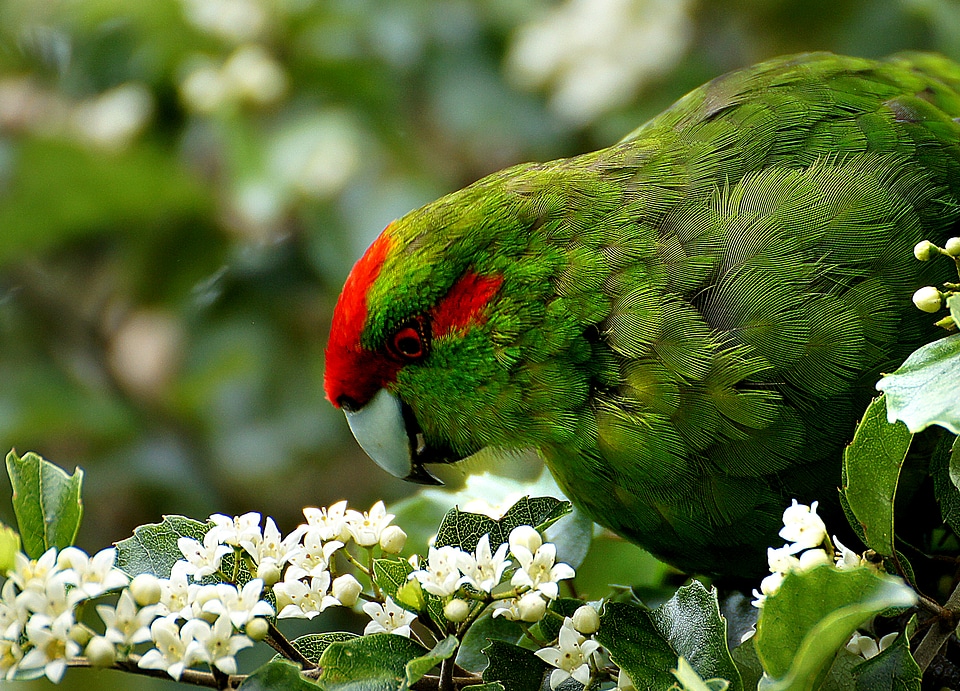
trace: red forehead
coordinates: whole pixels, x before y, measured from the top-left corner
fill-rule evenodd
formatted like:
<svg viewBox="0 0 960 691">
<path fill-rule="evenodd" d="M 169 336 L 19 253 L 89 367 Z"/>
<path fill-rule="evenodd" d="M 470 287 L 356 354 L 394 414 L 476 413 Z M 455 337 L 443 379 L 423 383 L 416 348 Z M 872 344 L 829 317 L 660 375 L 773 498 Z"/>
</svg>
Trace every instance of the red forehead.
<svg viewBox="0 0 960 691">
<path fill-rule="evenodd" d="M 330 334 L 326 351 L 325 388 L 327 398 L 336 405 L 339 397 L 345 394 L 356 400 L 362 400 L 362 394 L 371 394 L 375 392 L 357 391 L 357 373 L 364 373 L 362 379 L 376 388 L 376 381 L 380 379 L 372 370 L 386 363 L 372 361 L 372 355 L 361 347 L 360 340 L 368 312 L 367 299 L 371 287 L 378 277 L 384 262 L 394 243 L 389 234 L 389 225 L 359 259 L 349 274 L 334 310 Z"/>
</svg>

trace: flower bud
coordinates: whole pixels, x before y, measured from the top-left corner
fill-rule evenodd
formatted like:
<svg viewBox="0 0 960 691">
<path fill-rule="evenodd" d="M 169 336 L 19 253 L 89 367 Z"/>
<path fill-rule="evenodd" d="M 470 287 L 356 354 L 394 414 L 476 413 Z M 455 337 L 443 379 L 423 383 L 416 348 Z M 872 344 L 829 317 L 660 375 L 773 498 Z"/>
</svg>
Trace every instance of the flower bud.
<svg viewBox="0 0 960 691">
<path fill-rule="evenodd" d="M 776 593 L 779 589 L 784 579 L 784 574 L 779 572 L 775 572 L 766 577 L 761 581 L 760 588 L 761 593 L 768 596 Z"/>
<path fill-rule="evenodd" d="M 344 574 L 333 580 L 331 592 L 333 596 L 345 606 L 351 607 L 356 604 L 363 589 L 362 585 L 358 582 L 356 578 L 350 574 Z"/>
<path fill-rule="evenodd" d="M 953 257 L 960 257 L 960 237 L 951 237 L 946 242 L 944 248 L 947 254 Z"/>
<path fill-rule="evenodd" d="M 542 538 L 538 531 L 529 525 L 524 525 L 516 527 L 512 530 L 509 536 L 509 542 L 511 550 L 518 546 L 526 549 L 532 553 L 536 553 L 537 549 L 542 545 Z"/>
<path fill-rule="evenodd" d="M 830 563 L 830 560 L 825 550 L 821 549 L 809 549 L 800 554 L 799 560 L 799 567 L 801 571 L 809 570 L 817 566 Z"/>
<path fill-rule="evenodd" d="M 937 248 L 934 244 L 927 240 L 923 240 L 915 245 L 913 252 L 916 258 L 921 261 L 927 261 L 938 254 Z"/>
<path fill-rule="evenodd" d="M 447 620 L 454 623 L 459 623 L 465 620 L 468 616 L 471 610 L 469 603 L 461 599 L 455 598 L 446 604 L 444 608 L 444 615 Z"/>
<path fill-rule="evenodd" d="M 576 610 L 573 615 L 572 620 L 574 628 L 582 634 L 587 635 L 595 633 L 600 628 L 600 620 L 599 615 L 596 609 L 589 605 L 583 605 Z"/>
<path fill-rule="evenodd" d="M 81 623 L 76 623 L 69 629 L 69 638 L 81 646 L 86 646 L 95 633 L 87 626 Z"/>
<path fill-rule="evenodd" d="M 257 641 L 262 641 L 266 636 L 269 630 L 269 624 L 263 617 L 255 617 L 247 622 L 244 628 L 245 635 L 252 640 Z"/>
<path fill-rule="evenodd" d="M 384 552 L 391 554 L 398 554 L 403 550 L 407 537 L 406 533 L 398 526 L 394 525 L 389 525 L 381 533 L 379 541 L 379 545 Z"/>
<path fill-rule="evenodd" d="M 274 560 L 270 559 L 262 562 L 257 566 L 256 577 L 262 580 L 265 586 L 272 586 L 280 580 L 281 576 L 281 572 L 279 567 Z"/>
<path fill-rule="evenodd" d="M 531 591 L 521 596 L 518 605 L 518 610 L 521 620 L 529 623 L 533 623 L 542 619 L 546 611 L 546 603 L 537 591 Z"/>
<path fill-rule="evenodd" d="M 103 636 L 94 636 L 88 643 L 85 648 L 84 654 L 92 666 L 97 667 L 104 668 L 112 666 L 116 660 L 116 650 L 114 644 Z"/>
<path fill-rule="evenodd" d="M 161 588 L 159 580 L 155 575 L 148 573 L 143 573 L 136 576 L 131 582 L 128 587 L 131 595 L 136 603 L 141 607 L 157 604 L 161 598 Z"/>
<path fill-rule="evenodd" d="M 916 291 L 912 298 L 913 302 L 917 308 L 925 312 L 932 313 L 938 311 L 941 307 L 942 299 L 940 291 L 936 287 L 930 286 L 926 286 Z"/>
</svg>

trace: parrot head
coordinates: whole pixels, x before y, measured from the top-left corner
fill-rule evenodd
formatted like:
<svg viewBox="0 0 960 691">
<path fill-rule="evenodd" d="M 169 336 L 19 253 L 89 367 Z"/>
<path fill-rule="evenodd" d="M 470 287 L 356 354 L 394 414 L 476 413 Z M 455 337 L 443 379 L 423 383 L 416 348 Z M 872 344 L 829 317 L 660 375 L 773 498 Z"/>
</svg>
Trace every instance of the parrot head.
<svg viewBox="0 0 960 691">
<path fill-rule="evenodd" d="M 501 172 L 413 212 L 387 226 L 352 269 L 335 308 L 326 352 L 325 393 L 331 403 L 345 412 L 350 427 L 359 444 L 381 467 L 398 477 L 423 483 L 438 483 L 424 464 L 456 462 L 487 447 L 519 449 L 569 441 L 577 430 L 572 410 L 585 404 L 589 392 L 584 372 L 564 372 L 566 363 L 589 361 L 591 346 L 576 323 L 577 311 L 556 295 L 556 278 L 570 262 L 570 254 L 540 241 L 533 230 L 551 222 L 549 209 L 525 183 L 537 163 Z"/>
</svg>

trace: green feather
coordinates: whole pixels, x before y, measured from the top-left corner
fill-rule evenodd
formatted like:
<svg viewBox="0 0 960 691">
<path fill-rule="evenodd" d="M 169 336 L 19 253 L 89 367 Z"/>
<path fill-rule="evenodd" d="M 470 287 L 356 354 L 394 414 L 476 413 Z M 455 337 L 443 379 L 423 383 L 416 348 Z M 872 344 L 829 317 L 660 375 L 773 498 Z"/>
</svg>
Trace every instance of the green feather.
<svg viewBox="0 0 960 691">
<path fill-rule="evenodd" d="M 753 575 L 763 570 L 764 547 L 776 544 L 780 514 L 790 500 L 832 502 L 840 479 L 840 456 L 877 378 L 933 334 L 929 318 L 911 307 L 909 296 L 917 287 L 945 279 L 949 266 L 915 262 L 910 249 L 921 239 L 943 241 L 960 224 L 960 67 L 938 56 L 909 55 L 882 62 L 814 53 L 777 59 L 712 80 L 610 148 L 568 159 L 508 168 L 402 218 L 389 231 L 396 242 L 369 294 L 363 346 L 375 351 L 411 316 L 427 315 L 465 271 L 503 278 L 499 291 L 480 320 L 466 331 L 436 339 L 428 359 L 403 368 L 389 386 L 414 412 L 428 444 L 449 446 L 462 456 L 486 447 L 537 448 L 568 495 L 594 518 L 686 570 Z"/>
</svg>

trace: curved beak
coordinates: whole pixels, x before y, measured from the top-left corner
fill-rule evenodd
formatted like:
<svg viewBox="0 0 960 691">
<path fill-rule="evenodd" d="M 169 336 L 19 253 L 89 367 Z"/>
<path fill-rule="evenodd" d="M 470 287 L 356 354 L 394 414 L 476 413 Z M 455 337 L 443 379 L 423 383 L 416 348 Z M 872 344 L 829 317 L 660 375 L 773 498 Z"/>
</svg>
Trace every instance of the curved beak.
<svg viewBox="0 0 960 691">
<path fill-rule="evenodd" d="M 424 467 L 425 457 L 419 426 L 412 411 L 399 398 L 382 388 L 368 403 L 358 410 L 344 410 L 349 427 L 360 446 L 379 466 L 396 477 L 422 484 L 443 484 Z"/>
</svg>

